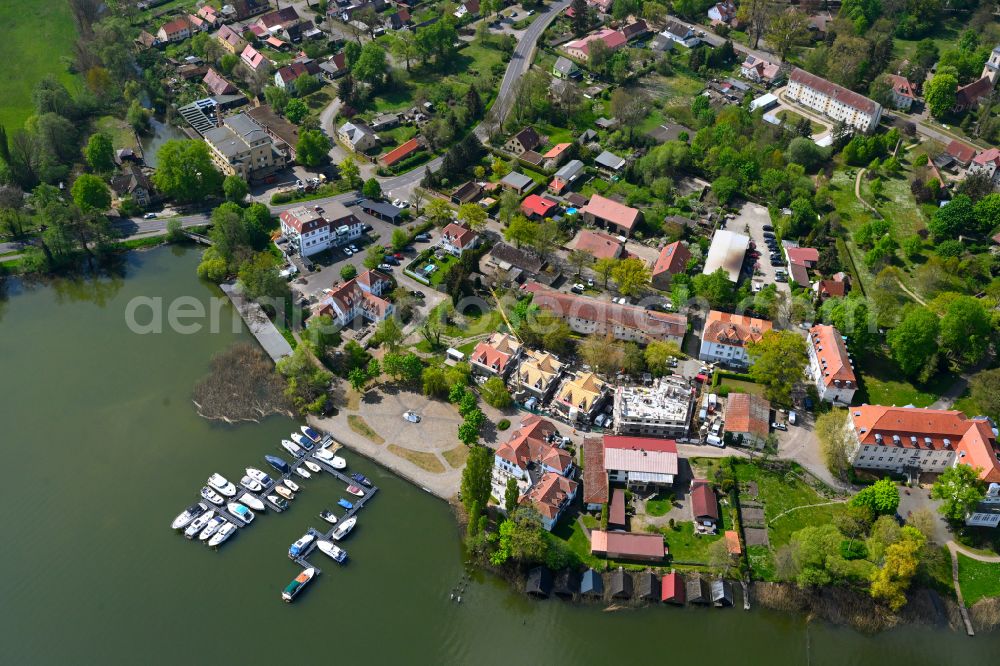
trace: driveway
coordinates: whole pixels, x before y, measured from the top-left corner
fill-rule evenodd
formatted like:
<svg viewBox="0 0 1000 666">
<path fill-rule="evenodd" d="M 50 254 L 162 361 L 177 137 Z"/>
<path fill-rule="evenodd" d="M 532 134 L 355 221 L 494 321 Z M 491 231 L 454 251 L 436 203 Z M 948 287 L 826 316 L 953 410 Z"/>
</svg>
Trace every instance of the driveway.
<svg viewBox="0 0 1000 666">
<path fill-rule="evenodd" d="M 734 232 L 749 234 L 757 249 L 761 254 L 758 260 L 760 275 L 753 275 L 753 280 L 762 285 L 775 284 L 779 291 L 783 291 L 786 295 L 790 295 L 790 288 L 787 282 L 776 282 L 776 267 L 772 267 L 769 260 L 769 251 L 765 242 L 763 227 L 771 223 L 767 208 L 755 203 L 747 203 L 742 208 L 736 218 L 728 223 L 727 227 Z"/>
<path fill-rule="evenodd" d="M 795 461 L 829 486 L 841 491 L 850 491 L 851 487 L 833 476 L 827 467 L 820 450 L 820 445 L 814 431 L 814 419 L 811 413 L 805 412 L 797 412 L 798 418 L 798 425 L 788 424 L 788 431 L 774 431 L 778 439 L 778 457 Z"/>
</svg>

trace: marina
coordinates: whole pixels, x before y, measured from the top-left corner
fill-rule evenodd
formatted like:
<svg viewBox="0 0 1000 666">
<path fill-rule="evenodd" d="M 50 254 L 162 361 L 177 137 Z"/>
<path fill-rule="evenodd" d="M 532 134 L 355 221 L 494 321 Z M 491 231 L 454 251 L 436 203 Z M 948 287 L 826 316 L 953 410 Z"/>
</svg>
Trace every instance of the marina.
<svg viewBox="0 0 1000 666">
<path fill-rule="evenodd" d="M 378 491 L 378 487 L 371 484 L 361 473 L 345 474 L 346 467 L 336 467 L 333 454 L 342 447 L 330 434 L 323 434 L 313 450 L 283 466 L 284 471 L 279 476 L 271 477 L 260 483 L 261 489 L 254 493 L 241 487 L 241 496 L 248 496 L 256 500 L 275 513 L 281 513 L 292 507 L 287 502 L 283 508 L 268 498 L 280 486 L 298 487 L 291 477 L 296 474 L 295 468 L 308 462 L 310 468 L 317 468 L 333 477 L 344 485 L 344 492 L 354 488 L 350 493 L 355 499 L 352 503 L 340 498 L 338 505 L 346 509 L 343 515 L 337 518 L 337 524 L 331 524 L 329 530 L 323 531 L 310 527 L 305 532 L 314 538 L 294 557 L 288 556 L 305 571 L 314 570 L 310 578 L 322 574 L 322 569 L 308 560 L 315 551 L 320 540 L 333 541 L 340 539 L 335 534 L 345 522 L 354 518 Z M 222 506 L 211 506 L 215 516 L 239 528 L 247 527 L 253 520 L 245 520 L 230 509 L 232 503 L 226 503 Z M 268 462 L 277 469 L 272 456 L 266 456 Z M 212 545 L 217 547 L 228 541 L 228 537 Z M 363 488 L 359 488 L 359 478 L 365 481 Z M 215 473 L 211 478 L 216 479 L 219 475 Z M 320 450 L 327 453 L 318 456 Z M 175 531 L 184 531 L 172 526 Z M 293 598 L 285 598 L 288 603 Z"/>
</svg>

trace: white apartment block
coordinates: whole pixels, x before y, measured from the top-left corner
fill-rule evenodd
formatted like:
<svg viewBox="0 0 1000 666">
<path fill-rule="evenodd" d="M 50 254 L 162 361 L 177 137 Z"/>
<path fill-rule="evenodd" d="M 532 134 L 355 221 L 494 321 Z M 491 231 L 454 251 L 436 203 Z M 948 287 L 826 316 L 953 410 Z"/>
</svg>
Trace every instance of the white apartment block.
<svg viewBox="0 0 1000 666">
<path fill-rule="evenodd" d="M 302 256 L 309 256 L 333 247 L 341 246 L 361 237 L 364 225 L 344 206 L 338 202 L 328 202 L 325 208 L 318 206 L 301 206 L 284 211 L 279 216 L 282 234 L 289 239 L 294 249 Z"/>
<path fill-rule="evenodd" d="M 807 348 L 809 359 L 808 375 L 816 386 L 820 399 L 836 405 L 851 405 L 857 386 L 857 382 L 852 363 L 842 336 L 835 327 L 827 325 L 818 325 L 811 328 L 807 340 Z"/>
<path fill-rule="evenodd" d="M 786 97 L 835 121 L 842 121 L 847 125 L 865 133 L 870 133 L 877 127 L 882 113 L 882 106 L 871 99 L 800 69 L 795 68 L 784 91 Z"/>
<path fill-rule="evenodd" d="M 614 397 L 613 420 L 615 433 L 623 435 L 638 435 L 652 437 L 677 438 L 686 436 L 694 408 L 695 398 L 694 391 L 684 378 L 676 376 L 660 378 L 653 386 L 621 386 L 616 389 Z"/>
</svg>

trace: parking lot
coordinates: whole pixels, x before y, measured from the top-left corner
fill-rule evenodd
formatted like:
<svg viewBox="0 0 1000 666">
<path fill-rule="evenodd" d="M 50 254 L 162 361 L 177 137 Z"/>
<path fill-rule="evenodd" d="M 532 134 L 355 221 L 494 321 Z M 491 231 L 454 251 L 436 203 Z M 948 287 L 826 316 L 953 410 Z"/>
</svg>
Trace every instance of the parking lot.
<svg viewBox="0 0 1000 666">
<path fill-rule="evenodd" d="M 775 283 L 779 291 L 790 294 L 790 288 L 787 282 L 777 282 L 776 277 L 776 271 L 785 267 L 772 267 L 769 257 L 770 252 L 765 241 L 764 232 L 764 226 L 771 224 L 768 210 L 763 206 L 752 203 L 746 203 L 742 208 L 736 218 L 729 223 L 728 228 L 735 232 L 749 234 L 760 255 L 757 261 L 759 273 L 754 274 L 752 280 L 762 286 Z"/>
</svg>

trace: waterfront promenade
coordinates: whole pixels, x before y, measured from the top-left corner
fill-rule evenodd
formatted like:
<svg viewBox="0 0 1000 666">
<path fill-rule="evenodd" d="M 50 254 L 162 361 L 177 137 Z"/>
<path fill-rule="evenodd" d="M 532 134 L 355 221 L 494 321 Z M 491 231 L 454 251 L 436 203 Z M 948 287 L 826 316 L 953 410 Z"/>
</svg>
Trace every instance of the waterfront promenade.
<svg viewBox="0 0 1000 666">
<path fill-rule="evenodd" d="M 245 299 L 232 283 L 224 283 L 219 286 L 229 298 L 251 332 L 274 362 L 291 355 L 293 351 L 290 345 L 266 315 L 257 303 Z"/>
</svg>

